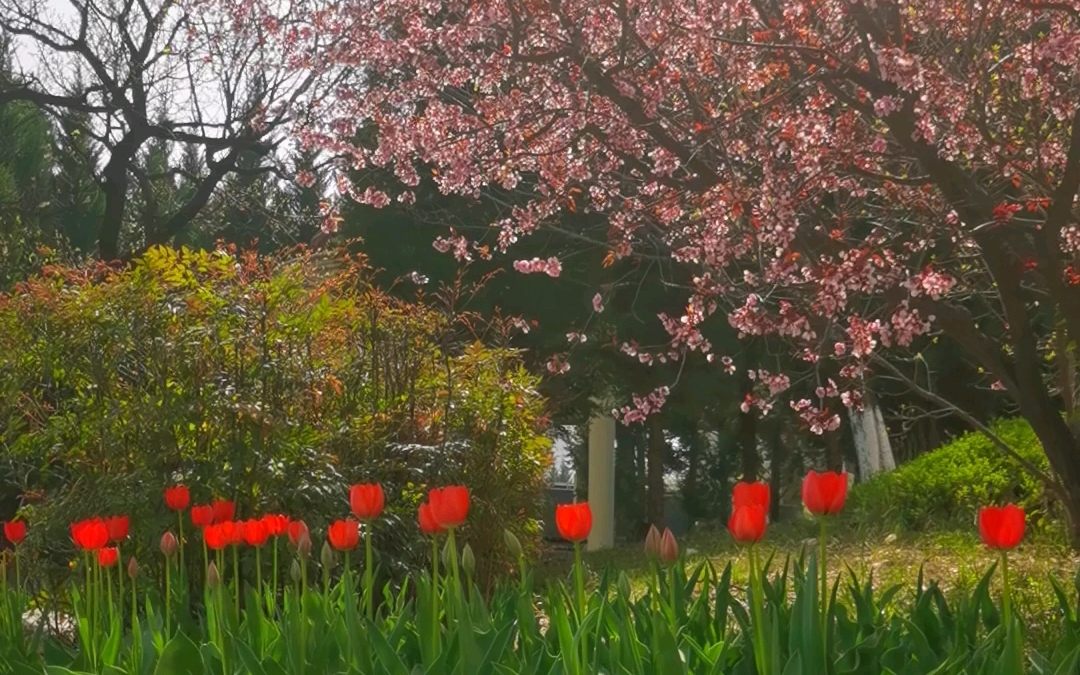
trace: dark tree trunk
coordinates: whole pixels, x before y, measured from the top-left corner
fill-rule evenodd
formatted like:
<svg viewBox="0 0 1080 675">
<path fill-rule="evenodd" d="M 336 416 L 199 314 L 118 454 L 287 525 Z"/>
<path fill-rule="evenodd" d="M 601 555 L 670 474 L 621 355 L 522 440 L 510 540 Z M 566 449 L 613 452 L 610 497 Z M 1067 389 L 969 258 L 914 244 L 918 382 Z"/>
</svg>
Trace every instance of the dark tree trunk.
<svg viewBox="0 0 1080 675">
<path fill-rule="evenodd" d="M 105 166 L 102 173 L 101 187 L 105 195 L 105 206 L 98 232 L 98 253 L 101 261 L 112 262 L 120 259 L 119 238 L 127 206 L 128 168 L 134 160 L 140 140 L 129 133 L 112 149 L 109 161 Z"/>
<path fill-rule="evenodd" d="M 740 413 L 738 433 L 742 467 L 742 480 L 752 482 L 757 480 L 761 472 L 761 463 L 757 448 L 757 422 L 752 410 L 750 413 Z"/>
<path fill-rule="evenodd" d="M 824 435 L 824 440 L 826 447 L 826 467 L 828 471 L 841 472 L 843 469 L 843 452 L 841 444 L 841 433 L 839 429 L 834 431 L 827 431 Z"/>
<path fill-rule="evenodd" d="M 663 418 L 658 415 L 654 415 L 649 418 L 648 464 L 647 473 L 647 516 L 649 523 L 662 529 L 664 514 L 664 476 L 665 460 L 667 453 L 667 444 L 664 434 L 664 425 Z"/>
<path fill-rule="evenodd" d="M 784 467 L 787 460 L 787 450 L 783 442 L 780 426 L 778 422 L 774 422 L 769 435 L 770 457 L 770 489 L 772 497 L 770 504 L 770 520 L 774 523 L 781 521 L 780 496 L 783 486 Z"/>
</svg>

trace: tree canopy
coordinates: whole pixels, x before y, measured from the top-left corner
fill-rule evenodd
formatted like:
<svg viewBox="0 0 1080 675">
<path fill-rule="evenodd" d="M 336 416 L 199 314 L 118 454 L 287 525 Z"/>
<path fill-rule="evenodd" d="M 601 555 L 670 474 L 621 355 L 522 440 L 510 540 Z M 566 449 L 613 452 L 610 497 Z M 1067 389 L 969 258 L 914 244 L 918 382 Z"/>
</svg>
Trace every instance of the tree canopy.
<svg viewBox="0 0 1080 675">
<path fill-rule="evenodd" d="M 875 369 L 905 380 L 927 399 L 966 415 L 961 406 L 917 385 L 921 338 L 942 335 L 959 345 L 985 376 L 982 386 L 1003 391 L 1031 423 L 1057 476 L 1040 475 L 1068 506 L 1080 537 L 1080 440 L 1072 424 L 1075 340 L 1080 333 L 1080 238 L 1075 201 L 1080 178 L 1080 86 L 1073 73 L 1080 34 L 1080 4 L 1066 3 L 826 0 L 705 2 L 621 0 L 487 0 L 475 3 L 392 0 L 373 8 L 352 3 L 322 3 L 316 15 L 335 37 L 333 51 L 318 51 L 314 36 L 285 44 L 291 54 L 320 55 L 319 68 L 363 64 L 363 74 L 336 95 L 323 98 L 301 140 L 345 158 L 345 167 L 389 166 L 401 182 L 395 190 L 357 189 L 342 172 L 338 191 L 375 207 L 412 199 L 421 166 L 429 167 L 442 192 L 494 199 L 507 192 L 528 195 L 476 238 L 456 232 L 439 243 L 460 259 L 508 251 L 545 228 L 560 228 L 563 213 L 599 213 L 599 225 L 571 233 L 582 242 L 603 243 L 614 261 L 634 255 L 667 257 L 686 270 L 685 309 L 660 318 L 668 343 L 645 357 L 680 359 L 693 352 L 716 354 L 700 327 L 717 310 L 745 336 L 775 336 L 822 381 L 813 394 L 787 401 L 812 431 L 835 428 L 838 405 L 859 406 L 865 378 Z M 560 275 L 563 262 L 554 256 L 516 259 L 518 272 Z M 640 414 L 652 413 L 663 399 L 661 388 L 635 399 Z M 771 373 L 770 398 L 784 394 L 783 374 Z M 371 142 L 356 142 L 359 126 L 378 125 Z M 266 7 L 243 18 L 260 22 L 273 12 Z M 913 346 L 910 362 L 891 357 Z"/>
</svg>

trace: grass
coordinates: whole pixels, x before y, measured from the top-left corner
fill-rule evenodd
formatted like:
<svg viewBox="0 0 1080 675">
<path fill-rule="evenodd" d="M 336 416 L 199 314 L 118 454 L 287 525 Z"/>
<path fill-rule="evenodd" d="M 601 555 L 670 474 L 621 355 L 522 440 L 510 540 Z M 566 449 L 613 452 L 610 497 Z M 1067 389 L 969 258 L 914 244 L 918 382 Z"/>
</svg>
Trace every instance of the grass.
<svg viewBox="0 0 1080 675">
<path fill-rule="evenodd" d="M 830 577 L 847 573 L 848 566 L 861 580 L 872 574 L 877 591 L 899 583 L 904 589 L 895 600 L 902 603 L 911 599 L 921 567 L 926 584 L 934 580 L 948 597 L 972 589 L 999 557 L 982 545 L 974 526 L 949 528 L 923 533 L 888 533 L 865 528 L 852 521 L 843 519 L 831 524 L 828 549 Z M 1080 554 L 1066 545 L 1060 533 L 1052 529 L 1030 533 L 1024 543 L 1010 554 L 1014 603 L 1025 619 L 1031 643 L 1041 649 L 1054 644 L 1061 625 L 1050 577 L 1056 575 L 1068 593 L 1073 588 L 1080 562 Z M 734 582 L 739 586 L 747 581 L 747 560 L 725 529 L 714 528 L 698 528 L 678 544 L 690 565 L 709 559 L 718 569 L 732 562 Z M 765 556 L 775 552 L 774 568 L 782 567 L 785 557 L 796 558 L 805 547 L 807 554 L 816 549 L 818 529 L 814 521 L 802 520 L 771 527 L 760 545 Z M 641 544 L 586 554 L 586 563 L 595 572 L 608 568 L 618 568 L 626 573 L 635 592 L 644 593 L 649 566 Z M 552 550 L 545 557 L 537 571 L 538 580 L 568 575 L 572 558 L 567 552 Z M 999 577 L 995 575 L 993 587 L 998 590 Z M 841 585 L 841 600 L 847 594 Z"/>
</svg>

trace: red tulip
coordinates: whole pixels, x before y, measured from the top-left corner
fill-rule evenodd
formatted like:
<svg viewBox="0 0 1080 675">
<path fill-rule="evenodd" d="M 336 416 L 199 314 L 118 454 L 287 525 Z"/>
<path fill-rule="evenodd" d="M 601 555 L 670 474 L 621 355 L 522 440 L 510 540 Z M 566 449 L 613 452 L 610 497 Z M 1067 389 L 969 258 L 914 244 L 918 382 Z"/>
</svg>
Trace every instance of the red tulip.
<svg viewBox="0 0 1080 675">
<path fill-rule="evenodd" d="M 14 545 L 17 545 L 25 539 L 27 532 L 27 526 L 25 522 L 21 521 L 4 522 L 3 529 L 3 533 L 5 538 Z"/>
<path fill-rule="evenodd" d="M 557 505 L 555 516 L 557 528 L 561 536 L 571 542 L 579 542 L 587 539 L 592 527 L 592 517 L 591 510 L 587 502 Z"/>
<path fill-rule="evenodd" d="M 291 521 L 287 527 L 287 532 L 290 542 L 294 547 L 298 546 L 302 535 L 306 535 L 310 536 L 308 528 L 303 521 Z"/>
<path fill-rule="evenodd" d="M 127 566 L 127 573 L 130 579 L 134 579 L 138 576 L 140 569 L 137 559 L 134 557 L 130 557 L 129 562 Z"/>
<path fill-rule="evenodd" d="M 175 511 L 181 511 L 187 509 L 190 503 L 190 493 L 188 487 L 184 485 L 179 485 L 171 487 L 166 487 L 164 494 L 164 498 L 168 508 Z"/>
<path fill-rule="evenodd" d="M 100 567 L 109 567 L 116 564 L 120 553 L 116 547 L 105 547 L 97 550 L 97 562 Z"/>
<path fill-rule="evenodd" d="M 207 547 L 213 550 L 223 550 L 230 542 L 229 538 L 223 529 L 222 524 L 213 524 L 202 529 L 202 534 Z"/>
<path fill-rule="evenodd" d="M 233 520 L 235 513 L 235 502 L 216 499 L 211 502 L 211 505 L 214 523 L 220 523 Z"/>
<path fill-rule="evenodd" d="M 249 520 L 244 523 L 243 532 L 244 540 L 247 545 L 254 547 L 262 547 L 267 543 L 269 536 L 269 532 L 264 520 Z"/>
<path fill-rule="evenodd" d="M 436 521 L 430 505 L 427 501 L 420 504 L 418 512 L 418 518 L 421 531 L 426 535 L 436 536 L 445 532 L 445 529 Z"/>
<path fill-rule="evenodd" d="M 729 530 L 737 542 L 745 544 L 759 541 L 764 535 L 766 528 L 766 521 L 765 510 L 758 503 L 736 507 L 728 523 Z"/>
<path fill-rule="evenodd" d="M 123 516 L 113 516 L 105 519 L 104 523 L 108 533 L 109 541 L 118 543 L 124 540 L 128 537 L 129 529 L 129 517 L 125 515 Z"/>
<path fill-rule="evenodd" d="M 168 558 L 175 554 L 178 546 L 178 542 L 176 538 L 172 533 L 168 531 L 162 535 L 160 542 L 160 551 Z"/>
<path fill-rule="evenodd" d="M 288 516 L 277 514 L 275 515 L 265 515 L 262 520 L 267 530 L 269 536 L 278 537 L 286 534 L 290 522 Z"/>
<path fill-rule="evenodd" d="M 331 545 L 336 549 L 340 551 L 350 550 L 356 547 L 359 542 L 359 524 L 356 520 L 348 519 L 335 521 L 328 529 L 328 539 Z"/>
<path fill-rule="evenodd" d="M 212 505 L 192 506 L 190 515 L 193 526 L 197 528 L 204 528 L 210 525 L 214 522 L 214 512 Z"/>
<path fill-rule="evenodd" d="M 465 486 L 449 486 L 444 488 L 434 488 L 429 493 L 429 501 L 432 514 L 439 525 L 446 528 L 452 528 L 460 526 L 466 519 L 469 506 L 469 492 Z"/>
<path fill-rule="evenodd" d="M 214 523 L 219 529 L 221 534 L 229 545 L 237 545 L 244 542 L 244 526 L 243 522 L 225 521 L 223 523 Z"/>
<path fill-rule="evenodd" d="M 349 499 L 351 510 L 356 517 L 362 520 L 368 520 L 378 518 L 382 513 L 384 506 L 384 494 L 381 484 L 376 483 L 372 484 L 362 484 L 354 485 L 350 488 Z"/>
<path fill-rule="evenodd" d="M 109 532 L 101 518 L 85 519 L 70 526 L 73 540 L 78 547 L 85 551 L 95 551 L 102 548 L 109 542 Z"/>
<path fill-rule="evenodd" d="M 812 513 L 818 515 L 833 515 L 838 513 L 843 509 L 846 499 L 848 488 L 848 473 L 825 472 L 819 473 L 811 469 L 804 479 L 802 486 L 802 500 L 807 509 Z"/>
<path fill-rule="evenodd" d="M 674 562 L 678 557 L 678 546 L 673 534 L 669 528 L 665 528 L 660 543 L 659 556 L 662 562 L 667 563 Z"/>
<path fill-rule="evenodd" d="M 1023 509 L 1013 504 L 1009 504 L 1003 507 L 986 507 L 980 510 L 978 518 L 979 531 L 984 544 L 993 549 L 1008 550 L 1016 547 L 1023 538 L 1025 529 L 1025 514 Z"/>
<path fill-rule="evenodd" d="M 733 510 L 737 510 L 740 507 L 755 504 L 761 506 L 763 512 L 768 513 L 770 504 L 770 491 L 767 484 L 760 482 L 739 482 L 734 487 L 732 495 L 733 499 Z"/>
</svg>

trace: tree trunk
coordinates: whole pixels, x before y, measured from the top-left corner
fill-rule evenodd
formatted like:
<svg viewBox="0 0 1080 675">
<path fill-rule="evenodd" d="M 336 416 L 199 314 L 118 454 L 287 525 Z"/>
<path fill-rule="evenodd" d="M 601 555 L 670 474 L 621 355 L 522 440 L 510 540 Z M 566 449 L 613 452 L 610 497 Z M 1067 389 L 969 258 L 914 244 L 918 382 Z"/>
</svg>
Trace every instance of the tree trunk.
<svg viewBox="0 0 1080 675">
<path fill-rule="evenodd" d="M 783 486 L 783 467 L 787 460 L 787 450 L 783 442 L 779 421 L 772 423 L 772 429 L 768 435 L 770 450 L 770 489 L 772 497 L 770 501 L 770 520 L 774 523 L 779 522 L 781 517 L 780 496 Z"/>
<path fill-rule="evenodd" d="M 833 431 L 826 431 L 823 438 L 826 445 L 826 468 L 828 471 L 841 472 L 843 469 L 843 453 L 841 445 L 841 438 L 840 429 Z"/>
<path fill-rule="evenodd" d="M 127 205 L 128 169 L 135 157 L 141 138 L 129 132 L 111 149 L 110 158 L 102 172 L 101 186 L 105 196 L 105 206 L 98 234 L 98 253 L 101 261 L 112 262 L 120 259 L 119 240 Z"/>
<path fill-rule="evenodd" d="M 667 443 L 664 437 L 664 427 L 663 418 L 659 415 L 651 415 L 649 419 L 649 432 L 647 478 L 647 517 L 650 524 L 663 528 L 664 508 L 664 468 L 667 451 Z"/>
<path fill-rule="evenodd" d="M 685 511 L 692 522 L 702 518 L 707 514 L 698 492 L 701 459 L 703 446 L 708 442 L 705 432 L 697 427 L 690 439 L 687 455 L 687 470 L 682 487 L 683 503 Z"/>
<path fill-rule="evenodd" d="M 849 416 L 856 453 L 860 480 L 866 480 L 875 474 L 884 471 L 890 471 L 895 468 L 895 462 L 880 407 L 871 392 L 867 392 L 865 398 L 865 407 L 862 411 L 851 410 Z"/>
<path fill-rule="evenodd" d="M 752 482 L 757 480 L 760 474 L 761 463 L 757 448 L 757 439 L 756 418 L 751 411 L 750 413 L 740 413 L 738 433 L 742 467 L 742 481 Z"/>
<path fill-rule="evenodd" d="M 1055 345 L 1054 349 L 1057 357 L 1057 374 L 1059 395 L 1062 400 L 1067 415 L 1072 415 L 1076 407 L 1075 396 L 1075 372 L 1076 366 L 1072 352 L 1069 348 L 1067 330 L 1064 322 L 1060 322 L 1055 333 Z"/>
<path fill-rule="evenodd" d="M 1070 538 L 1074 548 L 1080 548 L 1080 445 L 1063 418 L 1055 413 L 1053 416 L 1037 420 L 1028 419 L 1042 445 L 1050 466 L 1060 480 L 1062 491 L 1062 505 L 1067 517 Z"/>
</svg>

